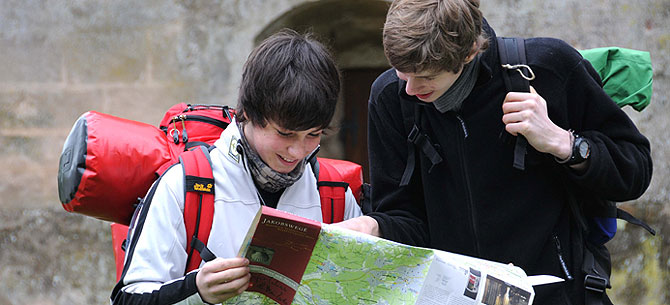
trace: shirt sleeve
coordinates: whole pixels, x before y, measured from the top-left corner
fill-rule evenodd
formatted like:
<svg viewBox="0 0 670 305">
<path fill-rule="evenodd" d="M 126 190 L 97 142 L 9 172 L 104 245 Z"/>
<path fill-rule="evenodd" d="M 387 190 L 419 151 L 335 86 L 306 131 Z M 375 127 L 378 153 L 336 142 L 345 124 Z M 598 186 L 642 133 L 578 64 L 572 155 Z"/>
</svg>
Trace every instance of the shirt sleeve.
<svg viewBox="0 0 670 305">
<path fill-rule="evenodd" d="M 646 137 L 642 135 L 635 125 L 625 112 L 616 105 L 600 86 L 600 78 L 587 60 L 582 60 L 581 64 L 576 67 L 568 81 L 565 89 L 568 93 L 568 106 L 573 114 L 570 119 L 570 128 L 587 140 L 590 145 L 589 165 L 585 172 L 580 173 L 566 169 L 570 178 L 582 188 L 601 198 L 614 201 L 623 201 L 635 199 L 642 195 L 650 184 L 653 167 L 650 152 L 650 144 Z"/>
<path fill-rule="evenodd" d="M 408 150 L 406 139 L 407 135 L 404 130 L 404 120 L 401 109 L 401 101 L 398 96 L 397 82 L 391 82 L 385 85 L 383 79 L 392 77 L 396 74 L 391 70 L 379 77 L 372 87 L 368 116 L 368 147 L 370 163 L 371 199 L 373 210 L 368 216 L 373 217 L 378 223 L 382 237 L 402 243 L 419 246 L 428 246 L 429 241 L 425 203 L 423 199 L 423 190 L 420 179 L 420 170 L 414 170 L 414 174 L 410 180 L 409 185 L 400 187 L 400 181 L 407 162 Z"/>
<path fill-rule="evenodd" d="M 344 220 L 345 220 L 357 217 L 363 215 L 362 211 L 355 198 L 350 188 L 347 188 L 345 195 L 345 203 Z"/>
<path fill-rule="evenodd" d="M 185 250 L 186 235 L 183 217 L 183 172 L 180 167 L 176 166 L 171 169 L 159 180 L 149 204 L 144 203 L 140 208 L 147 211 L 140 214 L 132 229 L 133 235 L 127 249 L 126 260 L 127 269 L 118 285 L 122 287 L 112 295 L 112 304 L 204 304 L 198 293 L 195 280 L 197 270 L 184 275 L 186 266 L 187 254 Z"/>
</svg>

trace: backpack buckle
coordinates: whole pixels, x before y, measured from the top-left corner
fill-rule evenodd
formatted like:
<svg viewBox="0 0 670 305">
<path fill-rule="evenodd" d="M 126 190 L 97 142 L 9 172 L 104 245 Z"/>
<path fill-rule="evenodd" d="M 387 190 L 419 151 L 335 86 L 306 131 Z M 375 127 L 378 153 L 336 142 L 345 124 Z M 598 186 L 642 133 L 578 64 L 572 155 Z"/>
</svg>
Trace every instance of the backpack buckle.
<svg viewBox="0 0 670 305">
<path fill-rule="evenodd" d="M 411 143 L 415 143 L 416 140 L 420 134 L 420 130 L 419 129 L 416 125 L 413 125 L 412 129 L 409 134 L 407 138 L 407 141 Z"/>
<path fill-rule="evenodd" d="M 608 281 L 606 278 L 598 276 L 592 275 L 587 275 L 585 276 L 584 285 L 585 289 L 596 292 L 600 293 L 604 293 L 608 285 Z"/>
</svg>

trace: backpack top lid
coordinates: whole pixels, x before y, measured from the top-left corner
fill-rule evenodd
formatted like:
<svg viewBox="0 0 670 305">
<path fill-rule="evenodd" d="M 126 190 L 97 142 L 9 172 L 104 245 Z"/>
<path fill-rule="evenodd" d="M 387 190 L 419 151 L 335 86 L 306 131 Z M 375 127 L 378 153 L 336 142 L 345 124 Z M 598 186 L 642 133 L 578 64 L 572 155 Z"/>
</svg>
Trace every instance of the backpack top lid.
<svg viewBox="0 0 670 305">
<path fill-rule="evenodd" d="M 629 105 L 637 111 L 641 111 L 648 106 L 651 100 L 653 71 L 649 52 L 635 50 L 617 47 L 605 47 L 583 50 L 579 50 L 583 57 L 589 61 L 601 77 L 604 91 L 616 102 L 619 107 Z"/>
</svg>

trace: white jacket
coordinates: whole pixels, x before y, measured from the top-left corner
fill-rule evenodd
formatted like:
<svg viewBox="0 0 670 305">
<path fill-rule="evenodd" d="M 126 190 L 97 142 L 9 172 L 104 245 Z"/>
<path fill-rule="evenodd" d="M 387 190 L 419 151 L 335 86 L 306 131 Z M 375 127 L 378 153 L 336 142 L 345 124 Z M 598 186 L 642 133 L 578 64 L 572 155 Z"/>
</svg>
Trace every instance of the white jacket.
<svg viewBox="0 0 670 305">
<path fill-rule="evenodd" d="M 121 292 L 111 296 L 115 304 L 124 304 L 133 302 L 148 303 L 157 302 L 171 304 L 183 299 L 180 304 L 204 304 L 195 290 L 195 272 L 184 275 L 187 257 L 186 246 L 187 241 L 183 215 L 184 203 L 184 186 L 183 167 L 179 165 L 169 169 L 159 181 L 145 218 L 134 220 L 130 231 L 133 237 L 126 253 L 126 261 L 130 260 L 130 264 L 119 285 L 123 285 Z M 210 152 L 215 182 L 214 218 L 207 246 L 217 257 L 231 258 L 236 256 L 251 222 L 260 206 L 260 200 L 250 173 L 246 170 L 245 159 L 237 151 L 240 134 L 234 120 L 222 133 L 220 138 L 215 143 L 216 148 Z M 300 179 L 283 192 L 277 205 L 278 209 L 317 221 L 322 221 L 320 198 L 316 183 L 316 179 L 309 164 L 306 164 L 304 173 Z M 363 215 L 350 189 L 346 189 L 346 196 L 344 220 Z"/>
</svg>

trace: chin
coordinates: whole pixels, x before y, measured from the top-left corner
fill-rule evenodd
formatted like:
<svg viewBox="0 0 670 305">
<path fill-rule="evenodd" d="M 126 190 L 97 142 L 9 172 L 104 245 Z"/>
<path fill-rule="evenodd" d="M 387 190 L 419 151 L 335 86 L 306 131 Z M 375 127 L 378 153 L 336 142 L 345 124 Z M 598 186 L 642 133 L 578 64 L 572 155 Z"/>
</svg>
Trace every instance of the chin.
<svg viewBox="0 0 670 305">
<path fill-rule="evenodd" d="M 289 168 L 288 168 L 285 166 L 281 166 L 280 168 L 276 167 L 272 167 L 275 171 L 283 174 L 287 174 L 291 172 L 295 169 L 297 164 L 293 166 Z"/>
</svg>

